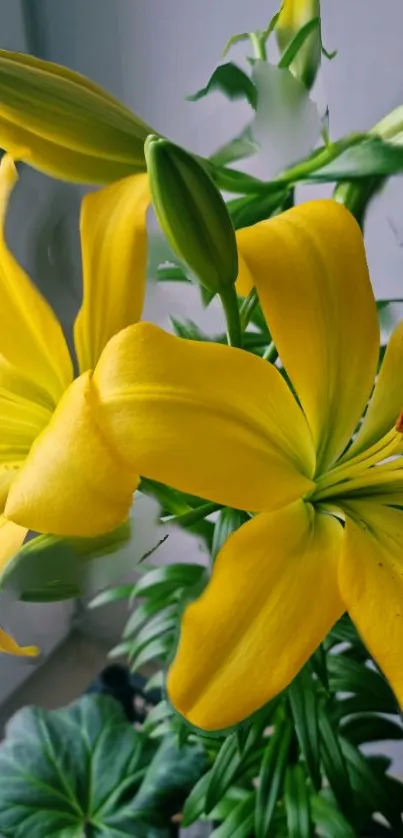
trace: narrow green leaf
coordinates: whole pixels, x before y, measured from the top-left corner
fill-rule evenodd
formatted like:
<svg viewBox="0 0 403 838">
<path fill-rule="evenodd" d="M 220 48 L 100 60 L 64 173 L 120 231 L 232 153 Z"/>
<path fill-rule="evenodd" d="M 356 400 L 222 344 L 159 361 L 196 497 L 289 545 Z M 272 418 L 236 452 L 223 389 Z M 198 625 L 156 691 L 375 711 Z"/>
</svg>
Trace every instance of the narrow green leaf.
<svg viewBox="0 0 403 838">
<path fill-rule="evenodd" d="M 324 838 L 357 838 L 356 834 L 352 827 L 342 814 L 331 802 L 321 795 L 317 794 L 310 798 L 310 803 L 312 818 L 319 831 L 319 834 L 324 836 Z"/>
<path fill-rule="evenodd" d="M 311 33 L 320 26 L 320 18 L 316 17 L 307 22 L 296 34 L 284 52 L 278 64 L 279 69 L 286 69 L 291 65 L 303 45 Z"/>
<path fill-rule="evenodd" d="M 138 604 L 131 615 L 123 631 L 123 638 L 127 639 L 136 635 L 138 640 L 138 633 L 145 621 L 150 619 L 156 614 L 164 614 L 166 619 L 172 619 L 176 616 L 178 609 L 176 603 L 168 604 L 165 597 L 160 599 L 147 599 Z"/>
<path fill-rule="evenodd" d="M 340 733 L 356 746 L 371 742 L 378 742 L 403 739 L 403 730 L 402 725 L 376 714 L 368 714 L 364 713 L 348 718 L 341 726 Z"/>
<path fill-rule="evenodd" d="M 234 226 L 236 230 L 254 225 L 259 222 L 269 218 L 282 207 L 288 193 L 284 186 L 280 186 L 278 190 L 267 194 L 257 195 L 250 195 L 230 200 L 227 204 Z"/>
<path fill-rule="evenodd" d="M 305 666 L 293 681 L 288 689 L 288 694 L 296 732 L 303 756 L 314 787 L 319 789 L 321 785 L 319 735 L 317 690 L 308 666 Z"/>
<path fill-rule="evenodd" d="M 293 732 L 293 726 L 287 718 L 277 723 L 263 758 L 259 776 L 254 825 L 257 838 L 268 838 L 276 805 L 282 792 L 285 774 Z"/>
<path fill-rule="evenodd" d="M 285 795 L 284 799 L 287 819 L 288 834 L 288 838 L 311 838 L 311 824 L 309 796 L 306 777 L 304 770 L 301 765 L 291 765 L 287 767 L 285 782 Z"/>
<path fill-rule="evenodd" d="M 212 90 L 217 90 L 224 94 L 229 99 L 237 99 L 241 98 L 246 99 L 254 109 L 257 103 L 257 97 L 255 85 L 247 74 L 232 62 L 229 62 L 218 66 L 213 73 L 206 86 L 198 91 L 194 94 L 187 97 L 188 101 L 197 101 L 209 94 Z"/>
<path fill-rule="evenodd" d="M 88 608 L 92 609 L 123 599 L 128 599 L 131 597 L 134 586 L 134 584 L 125 584 L 102 592 L 93 598 L 88 605 Z"/>
<path fill-rule="evenodd" d="M 203 332 L 202 332 L 196 323 L 188 318 L 181 320 L 171 315 L 170 318 L 175 334 L 179 337 L 192 340 L 205 342 L 213 339 Z"/>
<path fill-rule="evenodd" d="M 147 663 L 154 661 L 166 661 L 169 657 L 172 651 L 175 635 L 171 632 L 152 640 L 144 646 L 141 649 L 135 657 L 131 659 L 131 672 L 136 672 Z"/>
<path fill-rule="evenodd" d="M 250 157 L 258 151 L 259 147 L 252 135 L 251 127 L 248 125 L 240 134 L 223 145 L 215 152 L 210 157 L 210 161 L 213 165 L 218 167 L 227 165 L 236 161 Z"/>
<path fill-rule="evenodd" d="M 164 611 L 157 612 L 154 617 L 148 620 L 134 638 L 129 639 L 130 647 L 129 656 L 130 660 L 134 660 L 136 656 L 138 656 L 142 650 L 150 641 L 163 636 L 170 632 L 171 636 L 176 630 L 178 612 L 178 608 L 174 606 L 174 618 L 171 613 Z"/>
<path fill-rule="evenodd" d="M 205 567 L 196 564 L 192 565 L 184 563 L 185 564 L 173 564 L 156 568 L 152 570 L 141 578 L 135 585 L 132 591 L 132 597 L 153 597 L 161 595 L 168 592 L 193 585 L 199 582 L 205 571 Z"/>
<path fill-rule="evenodd" d="M 319 722 L 321 757 L 324 770 L 330 785 L 343 813 L 348 817 L 349 813 L 354 812 L 354 805 L 352 792 L 349 775 L 337 732 L 334 728 L 333 721 L 330 712 L 330 704 L 323 702 L 319 707 L 319 712 L 318 714 Z"/>
<path fill-rule="evenodd" d="M 371 138 L 342 152 L 336 159 L 312 172 L 308 176 L 310 180 L 330 182 L 353 181 L 361 178 L 374 176 L 385 177 L 397 174 L 403 171 L 403 147 L 398 145 L 385 142 L 379 138 Z"/>
<path fill-rule="evenodd" d="M 367 697 L 371 696 L 375 706 L 379 711 L 394 713 L 397 709 L 397 703 L 392 690 L 384 678 L 378 671 L 350 658 L 343 654 L 329 655 L 327 661 L 330 688 L 334 691 L 365 693 Z"/>
<path fill-rule="evenodd" d="M 227 540 L 229 536 L 247 521 L 249 520 L 249 516 L 245 513 L 241 511 L 232 509 L 227 507 L 222 509 L 219 513 L 217 521 L 214 528 L 212 551 L 213 558 L 215 558 L 221 548 Z"/>
<path fill-rule="evenodd" d="M 224 58 L 232 46 L 238 43 L 249 39 L 250 35 L 248 32 L 244 32 L 231 36 L 228 40 L 223 49 L 221 56 Z"/>
<path fill-rule="evenodd" d="M 182 814 L 182 824 L 185 828 L 189 826 L 199 819 L 205 812 L 205 801 L 206 793 L 210 783 L 211 774 L 211 770 L 210 770 L 200 778 L 196 785 L 192 789 L 185 803 Z"/>
<path fill-rule="evenodd" d="M 206 792 L 205 809 L 207 816 L 216 805 L 235 779 L 241 763 L 241 757 L 239 752 L 237 738 L 235 732 L 225 739 L 215 759 L 211 773 L 209 785 Z"/>
<path fill-rule="evenodd" d="M 254 819 L 255 799 L 256 797 L 255 792 L 251 792 L 249 796 L 243 800 L 235 807 L 223 824 L 213 831 L 210 838 L 250 838 L 253 829 Z"/>
</svg>

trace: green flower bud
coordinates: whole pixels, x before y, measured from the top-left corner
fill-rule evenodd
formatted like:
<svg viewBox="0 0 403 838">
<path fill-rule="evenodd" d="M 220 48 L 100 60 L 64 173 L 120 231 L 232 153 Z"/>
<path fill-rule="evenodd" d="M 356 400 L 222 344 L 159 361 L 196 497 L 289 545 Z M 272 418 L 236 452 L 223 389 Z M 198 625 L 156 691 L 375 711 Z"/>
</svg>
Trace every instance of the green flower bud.
<svg viewBox="0 0 403 838">
<path fill-rule="evenodd" d="M 284 0 L 275 29 L 277 41 L 280 49 L 284 52 L 301 29 L 313 19 L 320 17 L 320 0 Z M 289 68 L 295 77 L 302 81 L 309 91 L 313 85 L 320 65 L 322 48 L 320 25 L 308 35 L 291 64 Z"/>
<path fill-rule="evenodd" d="M 162 138 L 151 136 L 146 141 L 145 150 L 151 195 L 155 212 L 160 225 L 174 251 L 187 263 L 205 288 L 220 294 L 235 283 L 238 272 L 238 256 L 234 229 L 224 200 L 208 173 L 192 155 L 176 145 Z"/>
<path fill-rule="evenodd" d="M 144 142 L 151 129 L 108 93 L 81 75 L 57 64 L 40 60 L 32 56 L 0 50 L 0 147 L 36 168 L 61 179 L 90 183 L 102 183 L 111 182 L 137 172 L 145 172 Z"/>
</svg>

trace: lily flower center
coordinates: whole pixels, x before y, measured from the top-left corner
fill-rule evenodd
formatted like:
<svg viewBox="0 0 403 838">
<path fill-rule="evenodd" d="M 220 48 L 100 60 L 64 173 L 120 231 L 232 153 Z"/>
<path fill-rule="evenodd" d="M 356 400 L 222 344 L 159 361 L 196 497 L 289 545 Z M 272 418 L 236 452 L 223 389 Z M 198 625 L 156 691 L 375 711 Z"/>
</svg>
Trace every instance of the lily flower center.
<svg viewBox="0 0 403 838">
<path fill-rule="evenodd" d="M 316 481 L 316 486 L 309 499 L 313 502 L 328 500 L 332 498 L 348 495 L 356 496 L 373 492 L 393 491 L 396 481 L 403 482 L 403 409 L 393 428 L 376 442 L 365 450 L 350 458 L 347 453 L 331 468 L 326 472 L 317 476 Z"/>
</svg>

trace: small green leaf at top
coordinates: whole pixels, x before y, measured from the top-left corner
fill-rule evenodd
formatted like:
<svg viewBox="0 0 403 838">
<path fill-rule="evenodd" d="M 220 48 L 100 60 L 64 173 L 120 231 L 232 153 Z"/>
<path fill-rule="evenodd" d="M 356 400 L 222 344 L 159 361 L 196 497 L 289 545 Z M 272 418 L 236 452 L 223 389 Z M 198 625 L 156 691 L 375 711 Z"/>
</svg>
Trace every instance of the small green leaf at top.
<svg viewBox="0 0 403 838">
<path fill-rule="evenodd" d="M 257 102 L 256 88 L 249 76 L 240 68 L 232 62 L 228 62 L 217 67 L 205 87 L 199 90 L 194 94 L 187 97 L 188 101 L 197 101 L 215 90 L 220 92 L 228 98 L 233 100 L 238 99 L 245 99 L 254 108 L 256 108 Z"/>
</svg>

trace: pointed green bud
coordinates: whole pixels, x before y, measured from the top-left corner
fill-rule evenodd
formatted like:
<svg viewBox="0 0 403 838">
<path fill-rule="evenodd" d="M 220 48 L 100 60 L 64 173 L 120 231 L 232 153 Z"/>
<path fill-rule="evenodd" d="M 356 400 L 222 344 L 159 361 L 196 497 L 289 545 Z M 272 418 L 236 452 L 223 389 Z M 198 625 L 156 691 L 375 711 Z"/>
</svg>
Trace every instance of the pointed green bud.
<svg viewBox="0 0 403 838">
<path fill-rule="evenodd" d="M 225 202 L 210 176 L 194 156 L 167 140 L 151 135 L 144 144 L 152 201 L 159 224 L 174 251 L 186 262 L 205 288 L 220 294 L 235 283 L 238 272 L 238 258 L 235 233 Z"/>
<path fill-rule="evenodd" d="M 36 168 L 60 179 L 89 183 L 104 183 L 113 181 L 135 173 L 145 171 L 144 142 L 151 129 L 108 93 L 81 75 L 57 64 L 40 60 L 32 56 L 0 50 L 0 147 Z"/>
<path fill-rule="evenodd" d="M 320 0 L 284 0 L 275 28 L 276 37 L 280 49 L 284 53 L 291 44 L 296 39 L 303 28 L 312 21 L 320 17 Z M 305 85 L 308 90 L 313 86 L 320 65 L 322 49 L 320 23 L 307 36 L 303 41 L 289 68 L 293 74 L 297 78 Z"/>
</svg>

